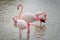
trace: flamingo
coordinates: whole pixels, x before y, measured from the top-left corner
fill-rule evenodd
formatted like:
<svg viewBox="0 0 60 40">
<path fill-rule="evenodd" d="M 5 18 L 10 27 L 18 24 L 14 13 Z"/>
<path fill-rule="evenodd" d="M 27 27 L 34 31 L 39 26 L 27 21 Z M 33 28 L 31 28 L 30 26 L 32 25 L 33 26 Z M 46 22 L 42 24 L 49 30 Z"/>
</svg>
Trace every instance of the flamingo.
<svg viewBox="0 0 60 40">
<path fill-rule="evenodd" d="M 36 16 L 40 22 L 40 27 L 42 24 L 42 22 L 44 22 L 44 24 L 47 19 L 46 17 L 47 15 L 45 11 L 39 11 L 35 13 Z"/>
<path fill-rule="evenodd" d="M 14 17 L 13 16 L 14 25 L 17 27 L 19 27 L 19 31 L 20 39 L 23 40 L 21 39 L 22 37 L 22 33 L 21 29 L 29 28 L 28 29 L 27 36 L 27 40 L 29 40 L 29 35 L 30 37 L 29 33 L 30 35 L 30 28 L 31 22 L 36 21 L 34 20 L 38 20 L 36 16 L 30 13 L 23 13 L 25 14 L 22 13 L 23 9 L 23 5 L 22 4 L 18 4 L 17 9 L 20 9 L 21 6 L 21 10 L 20 10 L 18 15 Z"/>
<path fill-rule="evenodd" d="M 17 16 L 13 17 L 14 25 L 14 26 L 19 28 L 19 36 L 20 40 L 22 40 L 22 35 L 23 29 L 26 29 L 28 27 L 27 22 L 21 19 L 19 19 Z"/>
</svg>

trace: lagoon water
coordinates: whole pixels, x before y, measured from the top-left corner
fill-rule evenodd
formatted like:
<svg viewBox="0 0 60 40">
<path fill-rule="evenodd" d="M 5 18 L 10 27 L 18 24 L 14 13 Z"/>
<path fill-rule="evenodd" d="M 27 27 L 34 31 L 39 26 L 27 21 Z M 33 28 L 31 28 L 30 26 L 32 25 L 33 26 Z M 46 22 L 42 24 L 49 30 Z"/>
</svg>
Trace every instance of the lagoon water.
<svg viewBox="0 0 60 40">
<path fill-rule="evenodd" d="M 32 26 L 30 28 L 31 33 L 30 34 L 30 38 L 28 39 L 33 40 L 60 40 L 60 0 L 0 0 L 0 40 L 19 40 L 18 29 L 19 28 L 14 27 L 12 19 L 13 16 L 17 15 L 19 10 L 18 11 L 16 7 L 17 5 L 17 4 L 21 2 L 23 4 L 24 10 L 23 12 L 25 13 L 26 12 L 30 12 L 34 13 L 38 11 L 46 11 L 47 15 L 47 20 L 45 24 L 44 24 L 46 28 L 46 30 L 41 29 L 41 31 L 38 27 L 36 30 L 36 27 Z M 23 32 L 23 40 L 26 40 L 27 37 L 26 36 L 27 29 L 26 28 Z M 39 24 L 39 22 L 37 23 L 38 22 L 33 22 Z M 43 28 L 44 28 L 44 27 L 43 26 Z M 40 30 L 40 31 L 39 32 L 39 30 Z"/>
</svg>

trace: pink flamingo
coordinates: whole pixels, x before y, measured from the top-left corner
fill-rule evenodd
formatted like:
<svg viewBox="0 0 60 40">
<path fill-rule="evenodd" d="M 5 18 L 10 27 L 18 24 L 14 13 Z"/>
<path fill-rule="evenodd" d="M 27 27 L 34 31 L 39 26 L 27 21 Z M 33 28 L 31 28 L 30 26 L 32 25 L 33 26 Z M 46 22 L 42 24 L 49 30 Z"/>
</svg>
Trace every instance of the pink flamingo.
<svg viewBox="0 0 60 40">
<path fill-rule="evenodd" d="M 47 18 L 45 17 L 47 16 L 45 11 L 40 11 L 42 12 L 36 12 L 35 14 L 36 16 L 40 22 L 40 26 L 41 26 L 43 21 L 45 24 L 45 22 Z"/>
<path fill-rule="evenodd" d="M 26 29 L 28 27 L 27 22 L 21 19 L 20 19 L 16 16 L 14 17 L 13 18 L 13 19 L 15 27 L 18 27 L 19 29 L 19 36 L 20 40 L 22 40 L 22 33 L 23 29 Z"/>
<path fill-rule="evenodd" d="M 28 28 L 27 36 L 27 40 L 29 40 L 30 28 L 31 21 L 32 22 L 36 20 L 38 20 L 36 16 L 32 14 L 28 13 L 24 14 L 22 14 L 23 9 L 23 5 L 21 4 L 20 3 L 17 7 L 18 10 L 21 6 L 22 7 L 21 10 L 20 12 L 19 10 L 19 14 L 17 16 L 13 17 L 14 25 L 17 27 L 19 27 L 19 30 L 20 40 L 22 37 L 22 31 L 20 29 L 23 29 Z"/>
</svg>

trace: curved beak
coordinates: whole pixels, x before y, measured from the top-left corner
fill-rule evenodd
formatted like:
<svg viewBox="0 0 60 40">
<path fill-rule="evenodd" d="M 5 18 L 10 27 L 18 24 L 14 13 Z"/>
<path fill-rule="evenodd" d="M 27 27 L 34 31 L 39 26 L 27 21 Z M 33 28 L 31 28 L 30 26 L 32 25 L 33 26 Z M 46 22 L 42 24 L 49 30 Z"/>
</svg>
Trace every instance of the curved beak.
<svg viewBox="0 0 60 40">
<path fill-rule="evenodd" d="M 17 9 L 19 10 L 18 6 Z"/>
</svg>

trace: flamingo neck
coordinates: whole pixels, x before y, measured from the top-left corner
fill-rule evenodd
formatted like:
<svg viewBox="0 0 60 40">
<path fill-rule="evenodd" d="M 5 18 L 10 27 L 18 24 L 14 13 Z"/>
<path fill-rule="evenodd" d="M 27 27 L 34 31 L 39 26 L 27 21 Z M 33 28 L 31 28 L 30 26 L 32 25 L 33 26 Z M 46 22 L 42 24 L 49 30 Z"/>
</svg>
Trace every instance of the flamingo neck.
<svg viewBox="0 0 60 40">
<path fill-rule="evenodd" d="M 40 15 L 36 14 L 37 21 L 38 19 L 39 21 L 39 17 L 38 16 Z"/>
<path fill-rule="evenodd" d="M 21 4 L 20 8 L 21 6 L 21 11 L 19 11 L 18 18 L 20 19 L 21 16 L 23 11 L 23 6 Z"/>
<path fill-rule="evenodd" d="M 23 11 L 23 5 L 22 8 L 20 12 L 19 11 L 19 15 L 20 17 Z"/>
</svg>

